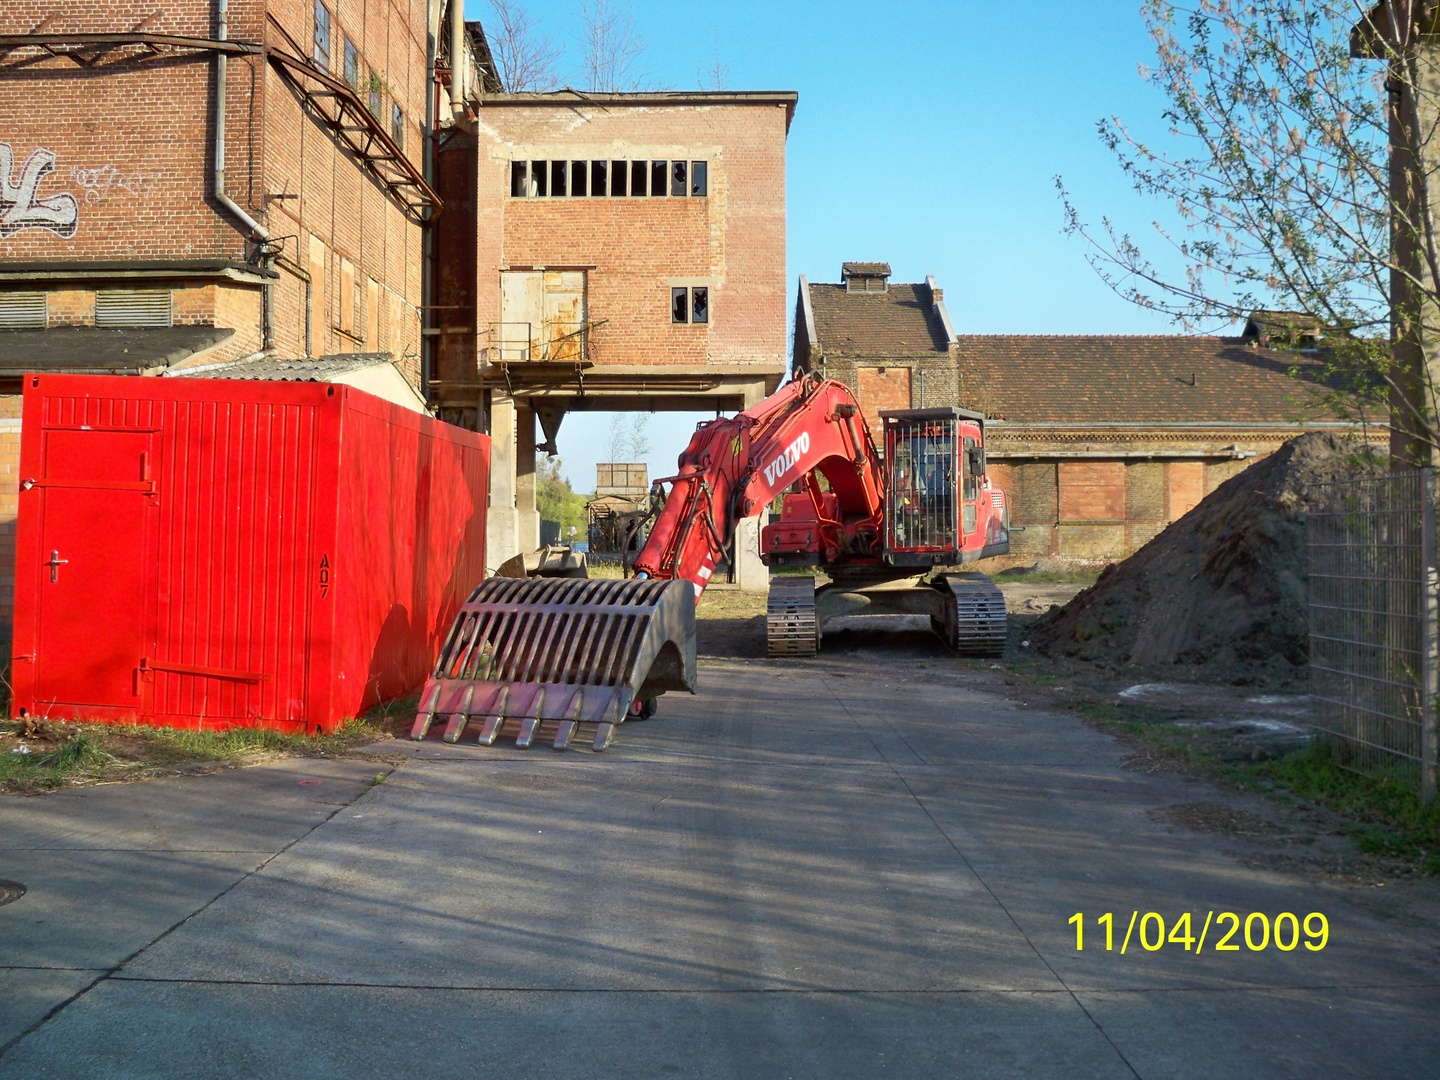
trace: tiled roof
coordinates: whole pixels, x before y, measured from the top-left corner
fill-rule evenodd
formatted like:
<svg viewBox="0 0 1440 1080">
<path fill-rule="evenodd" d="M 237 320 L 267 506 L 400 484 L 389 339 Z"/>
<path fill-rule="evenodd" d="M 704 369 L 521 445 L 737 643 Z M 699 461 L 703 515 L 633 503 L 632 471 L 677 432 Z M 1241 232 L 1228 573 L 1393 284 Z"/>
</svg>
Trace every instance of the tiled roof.
<svg viewBox="0 0 1440 1080">
<path fill-rule="evenodd" d="M 854 276 L 863 277 L 889 277 L 892 273 L 890 263 L 882 262 L 843 262 L 842 267 L 842 277 Z"/>
<path fill-rule="evenodd" d="M 813 347 L 820 353 L 840 356 L 913 356 L 933 352 L 947 352 L 946 331 L 932 303 L 929 286 L 922 284 L 890 284 L 886 293 L 849 293 L 844 285 L 811 283 L 808 289 L 818 338 Z"/>
<path fill-rule="evenodd" d="M 174 370 L 168 373 L 171 377 L 194 377 L 198 378 L 324 382 L 345 374 L 381 364 L 392 363 L 389 353 L 353 353 L 298 359 L 268 359 L 219 363 Z"/>
<path fill-rule="evenodd" d="M 90 326 L 0 331 L 0 376 L 48 372 L 134 374 L 153 368 L 171 365 L 225 340 L 235 334 L 232 329 L 198 326 L 126 328 L 103 328 Z"/>
<path fill-rule="evenodd" d="M 982 410 L 991 418 L 1029 423 L 1270 423 L 1325 419 L 1314 407 L 1321 364 L 1316 355 L 1251 347 L 1238 338 L 1167 336 L 1042 336 L 963 335 L 958 338 L 961 405 Z M 1299 367 L 1304 378 L 1289 376 L 1291 367 Z"/>
</svg>

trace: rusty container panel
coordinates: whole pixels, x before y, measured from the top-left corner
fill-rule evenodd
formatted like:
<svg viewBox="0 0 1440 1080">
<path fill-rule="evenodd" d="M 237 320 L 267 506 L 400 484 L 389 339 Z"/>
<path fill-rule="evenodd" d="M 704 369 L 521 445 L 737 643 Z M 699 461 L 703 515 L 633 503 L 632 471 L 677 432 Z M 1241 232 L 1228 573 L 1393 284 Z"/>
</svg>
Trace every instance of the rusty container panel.
<svg viewBox="0 0 1440 1080">
<path fill-rule="evenodd" d="M 448 622 L 482 574 L 487 440 L 342 386 L 302 383 L 144 379 L 96 376 L 34 376 L 26 378 L 18 517 L 12 713 L 218 729 L 242 724 L 298 731 L 329 730 L 386 694 L 420 686 Z M 435 562 L 475 579 L 456 584 L 408 569 Z M 479 505 L 480 529 L 457 528 L 454 519 Z"/>
</svg>

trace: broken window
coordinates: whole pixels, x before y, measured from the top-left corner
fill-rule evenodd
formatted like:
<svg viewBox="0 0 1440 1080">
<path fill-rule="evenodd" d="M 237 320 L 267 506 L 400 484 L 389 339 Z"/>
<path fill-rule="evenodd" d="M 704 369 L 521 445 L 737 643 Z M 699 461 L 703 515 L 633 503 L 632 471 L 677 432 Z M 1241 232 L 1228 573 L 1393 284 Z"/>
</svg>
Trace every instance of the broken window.
<svg viewBox="0 0 1440 1080">
<path fill-rule="evenodd" d="M 634 196 L 645 196 L 648 191 L 647 179 L 648 175 L 648 163 L 644 161 L 633 161 L 631 165 L 631 189 L 630 194 Z"/>
<path fill-rule="evenodd" d="M 687 161 L 673 161 L 671 165 L 671 196 L 684 197 L 688 191 L 687 170 Z"/>
<path fill-rule="evenodd" d="M 671 287 L 671 315 L 672 323 L 681 324 L 707 324 L 709 320 L 708 287 Z"/>
<path fill-rule="evenodd" d="M 570 168 L 570 194 L 577 196 L 584 196 L 588 194 L 588 166 L 586 161 L 572 161 Z"/>
<path fill-rule="evenodd" d="M 704 161 L 693 161 L 691 165 L 691 196 L 706 196 L 708 192 L 708 163 Z"/>
<path fill-rule="evenodd" d="M 511 166 L 511 197 L 525 197 L 528 193 L 528 172 L 527 163 L 523 161 L 512 161 Z"/>
<path fill-rule="evenodd" d="M 529 190 L 529 195 L 543 197 L 548 194 L 548 163 L 544 161 L 530 161 Z"/>
<path fill-rule="evenodd" d="M 399 105 L 392 103 L 391 129 L 391 137 L 397 147 L 403 150 L 404 142 L 404 120 L 402 111 Z"/>
<path fill-rule="evenodd" d="M 554 197 L 564 196 L 566 192 L 566 161 L 550 161 L 550 194 Z"/>
<path fill-rule="evenodd" d="M 595 196 L 603 196 L 607 194 L 608 162 L 603 161 L 592 161 L 590 166 L 591 182 L 590 195 Z"/>
<path fill-rule="evenodd" d="M 610 196 L 625 196 L 628 192 L 628 179 L 629 167 L 627 161 L 611 161 Z"/>
<path fill-rule="evenodd" d="M 358 50 L 352 41 L 346 38 L 344 42 L 343 63 L 343 74 L 345 82 L 358 91 L 360 80 Z"/>
<path fill-rule="evenodd" d="M 330 12 L 320 0 L 316 0 L 314 10 L 314 30 L 312 56 L 315 63 L 324 70 L 329 70 L 331 43 L 331 19 Z"/>
<path fill-rule="evenodd" d="M 668 186 L 667 181 L 668 161 L 651 161 L 650 194 L 654 196 L 665 196 Z"/>
</svg>

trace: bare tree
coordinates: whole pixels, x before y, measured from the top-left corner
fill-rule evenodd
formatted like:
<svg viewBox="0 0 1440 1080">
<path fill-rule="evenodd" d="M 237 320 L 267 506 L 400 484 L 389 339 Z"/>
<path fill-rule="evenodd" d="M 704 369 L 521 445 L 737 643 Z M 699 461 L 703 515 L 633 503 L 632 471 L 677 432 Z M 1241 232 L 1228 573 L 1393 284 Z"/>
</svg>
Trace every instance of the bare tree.
<svg viewBox="0 0 1440 1080">
<path fill-rule="evenodd" d="M 724 90 L 728 81 L 730 69 L 728 65 L 722 62 L 718 41 L 718 27 L 714 32 L 714 45 L 713 58 L 711 64 L 697 71 L 697 84 L 699 89 L 716 92 Z"/>
<path fill-rule="evenodd" d="M 648 433 L 650 417 L 647 413 L 633 413 L 631 418 L 626 440 L 631 462 L 643 462 L 652 448 Z"/>
<path fill-rule="evenodd" d="M 543 92 L 554 90 L 559 84 L 556 68 L 561 52 L 559 47 L 538 32 L 534 21 L 517 0 L 489 0 L 495 18 L 486 28 L 486 33 L 502 84 L 507 92 Z"/>
<path fill-rule="evenodd" d="M 598 93 L 613 93 L 633 91 L 641 87 L 643 76 L 635 70 L 647 47 L 635 27 L 633 11 L 624 0 L 582 0 L 579 15 L 582 37 L 582 76 L 588 90 Z"/>
<path fill-rule="evenodd" d="M 609 461 L 613 463 L 628 460 L 624 457 L 627 447 L 627 437 L 624 414 L 620 413 L 612 413 L 607 444 L 608 448 Z"/>
<path fill-rule="evenodd" d="M 1144 0 L 1142 13 L 1156 47 L 1157 65 L 1142 74 L 1168 99 L 1164 115 L 1174 141 L 1163 148 L 1143 142 L 1116 117 L 1099 122 L 1099 133 L 1139 192 L 1172 204 L 1182 224 L 1177 232 L 1156 224 L 1160 261 L 1105 216 L 1094 229 L 1086 223 L 1058 176 L 1068 232 L 1088 242 L 1092 266 L 1119 295 L 1143 307 L 1168 314 L 1187 326 L 1230 322 L 1257 307 L 1282 309 L 1328 328 L 1328 403 L 1338 415 L 1355 418 L 1389 407 L 1393 455 L 1412 462 L 1434 460 L 1440 445 L 1435 392 L 1440 366 L 1440 270 L 1431 201 L 1432 179 L 1440 162 L 1439 48 L 1428 34 L 1429 4 L 1398 0 Z"/>
</svg>

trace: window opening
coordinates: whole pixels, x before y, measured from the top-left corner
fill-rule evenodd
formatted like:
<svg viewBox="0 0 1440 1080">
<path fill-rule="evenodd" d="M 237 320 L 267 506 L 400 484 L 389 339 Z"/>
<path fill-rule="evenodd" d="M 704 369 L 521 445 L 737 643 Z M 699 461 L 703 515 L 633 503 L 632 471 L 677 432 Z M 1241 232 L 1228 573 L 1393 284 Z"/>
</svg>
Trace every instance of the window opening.
<svg viewBox="0 0 1440 1080">
<path fill-rule="evenodd" d="M 691 290 L 691 322 L 695 324 L 708 324 L 708 287 L 696 287 Z"/>
<path fill-rule="evenodd" d="M 590 167 L 591 185 L 590 192 L 591 196 L 603 196 L 607 195 L 608 163 L 602 160 L 600 161 L 592 161 Z"/>
<path fill-rule="evenodd" d="M 314 11 L 314 29 L 312 57 L 319 67 L 328 71 L 329 67 L 331 40 L 331 21 L 330 12 L 320 0 L 316 0 Z"/>
<path fill-rule="evenodd" d="M 628 194 L 628 184 L 629 174 L 628 162 L 618 160 L 611 163 L 611 171 L 610 192 L 611 196 L 624 196 Z"/>
<path fill-rule="evenodd" d="M 550 166 L 550 193 L 553 198 L 566 195 L 566 161 L 551 161 Z"/>
<path fill-rule="evenodd" d="M 525 197 L 528 193 L 528 173 L 527 162 L 515 161 L 511 163 L 511 197 Z"/>
<path fill-rule="evenodd" d="M 574 196 L 586 196 L 589 190 L 588 179 L 588 163 L 584 161 L 572 161 L 570 168 L 570 193 Z"/>
<path fill-rule="evenodd" d="M 691 165 L 691 195 L 704 197 L 708 194 L 708 163 L 704 161 L 693 161 Z"/>
<path fill-rule="evenodd" d="M 665 196 L 667 189 L 668 161 L 651 161 L 650 192 L 651 196 Z"/>
<path fill-rule="evenodd" d="M 648 163 L 644 161 L 633 161 L 631 165 L 631 188 L 630 195 L 635 196 L 645 196 L 648 192 Z"/>
<path fill-rule="evenodd" d="M 371 71 L 369 80 L 368 99 L 369 110 L 378 121 L 381 117 L 381 96 L 380 92 L 381 80 L 377 73 Z"/>
<path fill-rule="evenodd" d="M 685 288 L 671 288 L 671 311 L 672 323 L 683 324 L 689 322 L 689 309 L 688 298 L 689 290 Z"/>
<path fill-rule="evenodd" d="M 531 196 L 545 197 L 548 193 L 548 163 L 544 161 L 530 161 L 529 179 L 530 183 L 529 192 Z"/>
<path fill-rule="evenodd" d="M 344 56 L 343 67 L 344 81 L 353 88 L 359 89 L 359 69 L 358 50 L 352 41 L 346 38 L 344 42 Z"/>
<path fill-rule="evenodd" d="M 671 195 L 679 197 L 685 196 L 688 190 L 687 161 L 673 161 L 671 165 Z"/>
<path fill-rule="evenodd" d="M 404 120 L 402 110 L 398 104 L 392 104 L 391 131 L 392 138 L 398 148 L 404 149 Z"/>
</svg>

